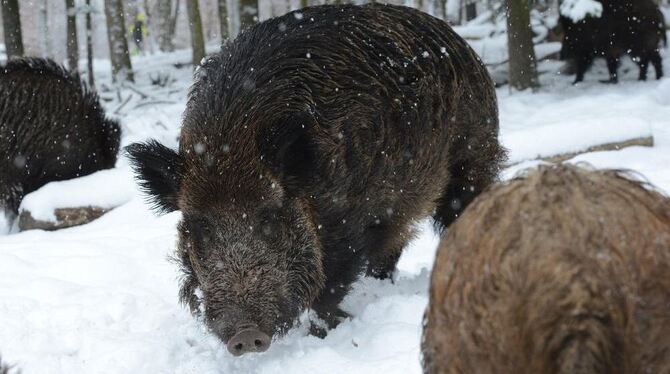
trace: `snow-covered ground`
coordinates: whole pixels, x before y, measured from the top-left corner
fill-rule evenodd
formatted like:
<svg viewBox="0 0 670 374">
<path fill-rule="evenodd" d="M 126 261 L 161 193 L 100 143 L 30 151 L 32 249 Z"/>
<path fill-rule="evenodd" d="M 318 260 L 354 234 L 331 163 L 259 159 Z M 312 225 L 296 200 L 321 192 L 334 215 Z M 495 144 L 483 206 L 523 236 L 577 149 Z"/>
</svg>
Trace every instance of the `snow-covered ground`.
<svg viewBox="0 0 670 374">
<path fill-rule="evenodd" d="M 0 352 L 5 360 L 20 367 L 23 373 L 398 373 L 419 373 L 421 322 L 426 303 L 429 273 L 438 239 L 428 228 L 410 246 L 402 256 L 396 282 L 361 279 L 343 305 L 354 316 L 321 339 L 308 335 L 305 327 L 296 327 L 264 353 L 235 357 L 177 302 L 177 266 L 169 260 L 174 249 L 179 212 L 156 218 L 149 210 L 140 193 L 127 183 L 131 172 L 123 157 L 113 172 L 101 173 L 77 184 L 75 189 L 95 189 L 107 199 L 117 183 L 120 202 L 127 202 L 88 225 L 53 232 L 33 231 L 0 236 Z M 542 76 L 543 88 L 537 93 L 510 93 L 506 87 L 499 90 L 501 139 L 510 149 L 511 161 L 521 162 L 502 172 L 505 179 L 538 161 L 526 161 L 541 156 L 575 151 L 632 136 L 654 135 L 654 148 L 634 147 L 616 151 L 587 153 L 574 158 L 571 162 L 587 162 L 596 167 L 634 169 L 665 192 L 670 189 L 670 80 L 635 82 L 636 67 L 624 67 L 620 85 L 603 85 L 596 82 L 606 74 L 600 62 L 580 86 L 570 86 L 572 78 L 549 73 Z M 187 63 L 190 53 L 184 50 L 173 54 L 143 57 L 133 60 L 139 82 L 135 89 L 102 92 L 109 113 L 117 113 L 123 125 L 123 144 L 152 137 L 174 147 L 191 73 L 190 67 L 174 67 L 174 63 Z M 173 82 L 164 87 L 153 86 L 148 82 L 160 74 Z M 99 83 L 108 82 L 106 62 L 98 61 Z M 557 70 L 557 65 L 548 61 L 540 70 Z M 664 64 L 670 72 L 670 55 Z"/>
</svg>

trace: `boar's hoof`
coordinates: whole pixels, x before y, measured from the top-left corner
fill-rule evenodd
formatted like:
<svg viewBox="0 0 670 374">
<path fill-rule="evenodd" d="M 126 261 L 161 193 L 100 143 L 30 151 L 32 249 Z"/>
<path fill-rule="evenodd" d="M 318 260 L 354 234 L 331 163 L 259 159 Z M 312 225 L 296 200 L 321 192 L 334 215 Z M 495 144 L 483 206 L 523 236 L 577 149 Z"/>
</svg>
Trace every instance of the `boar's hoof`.
<svg viewBox="0 0 670 374">
<path fill-rule="evenodd" d="M 264 352 L 269 348 L 271 341 L 269 336 L 255 328 L 249 328 L 238 332 L 227 344 L 228 351 L 235 356 L 240 356 L 246 353 L 253 352 Z"/>
</svg>

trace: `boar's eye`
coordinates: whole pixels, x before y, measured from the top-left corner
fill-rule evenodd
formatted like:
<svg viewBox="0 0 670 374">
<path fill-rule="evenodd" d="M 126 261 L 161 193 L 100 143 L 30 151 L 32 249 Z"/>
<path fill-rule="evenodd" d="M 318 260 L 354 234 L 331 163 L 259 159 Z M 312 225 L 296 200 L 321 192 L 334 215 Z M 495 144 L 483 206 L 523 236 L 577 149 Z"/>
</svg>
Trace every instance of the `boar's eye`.
<svg viewBox="0 0 670 374">
<path fill-rule="evenodd" d="M 188 220 L 189 222 L 188 227 L 193 244 L 197 253 L 202 255 L 205 254 L 206 248 L 210 246 L 213 239 L 214 232 L 213 232 L 211 224 L 205 219 L 201 218 L 192 218 Z"/>
<path fill-rule="evenodd" d="M 258 228 L 258 232 L 262 237 L 270 239 L 275 238 L 280 234 L 281 228 L 279 220 L 279 215 L 275 213 L 266 212 L 261 215 L 260 224 Z"/>
</svg>

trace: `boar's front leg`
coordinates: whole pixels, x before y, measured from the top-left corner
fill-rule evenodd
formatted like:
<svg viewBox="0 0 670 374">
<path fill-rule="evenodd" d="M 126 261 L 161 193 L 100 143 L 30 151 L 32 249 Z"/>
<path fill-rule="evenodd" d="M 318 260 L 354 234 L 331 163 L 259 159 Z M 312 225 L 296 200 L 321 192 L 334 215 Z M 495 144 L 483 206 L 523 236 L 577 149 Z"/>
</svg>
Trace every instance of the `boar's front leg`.
<svg viewBox="0 0 670 374">
<path fill-rule="evenodd" d="M 386 279 L 391 278 L 404 247 L 412 236 L 412 230 L 406 227 L 410 226 L 403 222 L 395 222 L 393 223 L 382 223 L 369 228 L 366 234 L 366 246 L 365 251 L 368 261 L 366 275 L 379 279 Z"/>
<path fill-rule="evenodd" d="M 344 285 L 338 282 L 327 282 L 325 289 L 319 297 L 312 305 L 311 309 L 315 311 L 320 319 L 325 323 L 325 325 L 312 322 L 310 329 L 310 333 L 318 337 L 323 338 L 327 335 L 328 330 L 335 328 L 341 322 L 350 317 L 350 315 L 339 308 L 339 305 L 350 288 L 349 284 Z"/>
</svg>

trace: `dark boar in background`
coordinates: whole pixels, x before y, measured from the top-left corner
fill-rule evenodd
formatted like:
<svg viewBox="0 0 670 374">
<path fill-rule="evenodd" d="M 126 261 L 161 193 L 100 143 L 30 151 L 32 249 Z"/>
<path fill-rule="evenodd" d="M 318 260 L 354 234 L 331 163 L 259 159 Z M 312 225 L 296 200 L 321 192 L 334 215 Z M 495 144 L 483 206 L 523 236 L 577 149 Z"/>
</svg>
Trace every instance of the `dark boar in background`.
<svg viewBox="0 0 670 374">
<path fill-rule="evenodd" d="M 610 77 L 608 82 L 614 83 L 618 82 L 618 68 L 621 57 L 627 54 L 640 66 L 639 79 L 646 80 L 649 63 L 653 64 L 658 80 L 663 76 L 662 59 L 660 53 L 662 41 L 666 41 L 666 35 L 664 18 L 657 4 L 652 0 L 600 0 L 603 6 L 602 16 L 598 18 L 590 16 L 576 23 L 564 16 L 560 16 L 560 22 L 564 31 L 561 54 L 562 59 L 574 59 L 576 66 L 576 74 L 575 83 L 581 82 L 586 72 L 592 64 L 595 58 L 602 57 L 606 59 Z"/>
<path fill-rule="evenodd" d="M 4 66 L 0 66 L 0 209 L 11 215 L 15 214 L 24 195 L 37 189 L 49 182 L 68 179 L 89 174 L 101 169 L 114 167 L 118 151 L 120 132 L 116 122 L 106 118 L 96 93 L 87 87 L 76 74 L 70 72 L 51 60 L 35 58 L 13 59 Z"/>
<path fill-rule="evenodd" d="M 383 5 L 345 6 L 310 7 L 256 25 L 211 57 L 200 68 L 186 108 L 178 153 L 153 141 L 128 147 L 142 184 L 161 211 L 182 210 L 178 253 L 185 275 L 180 296 L 196 313 L 203 309 L 206 322 L 235 355 L 267 349 L 273 335 L 283 333 L 304 310 L 311 307 L 332 328 L 346 315 L 337 306 L 363 272 L 382 279 L 390 276 L 405 244 L 412 238 L 412 224 L 432 214 L 441 228 L 451 223 L 476 195 L 495 179 L 504 153 L 498 142 L 498 118 L 495 91 L 485 67 L 468 45 L 444 22 L 410 8 Z"/>
<path fill-rule="evenodd" d="M 442 239 L 433 271 L 423 341 L 424 373 L 515 373 L 519 374 L 584 373 L 670 373 L 670 215 L 670 199 L 617 171 L 591 171 L 572 166 L 549 166 L 530 173 L 527 177 L 496 186 L 478 197 Z"/>
</svg>

